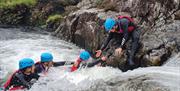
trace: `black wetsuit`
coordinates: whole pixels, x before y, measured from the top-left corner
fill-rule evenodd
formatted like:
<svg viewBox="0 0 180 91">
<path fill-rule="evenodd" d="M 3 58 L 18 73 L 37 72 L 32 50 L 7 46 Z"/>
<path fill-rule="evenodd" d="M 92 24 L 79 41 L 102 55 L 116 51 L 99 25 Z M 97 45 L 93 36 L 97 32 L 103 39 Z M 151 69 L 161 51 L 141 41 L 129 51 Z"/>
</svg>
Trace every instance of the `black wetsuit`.
<svg viewBox="0 0 180 91">
<path fill-rule="evenodd" d="M 123 33 L 111 32 L 109 34 L 106 40 L 102 46 L 101 45 L 101 50 L 104 51 L 111 40 L 115 40 L 116 43 L 115 44 L 116 48 L 113 49 L 113 51 L 111 50 L 110 54 L 108 56 L 113 54 L 113 53 L 117 47 L 118 48 L 123 48 L 124 50 L 124 47 L 127 41 L 131 38 L 132 40 L 130 52 L 128 54 L 128 61 L 130 65 L 134 65 L 134 64 L 133 60 L 136 52 L 138 48 L 139 42 L 139 38 L 140 34 L 138 30 L 137 32 L 137 29 L 134 24 L 127 19 L 125 18 L 121 19 L 118 19 L 117 23 L 118 25 L 118 30 L 122 29 L 123 31 Z M 135 27 L 133 31 L 129 32 L 128 29 L 129 26 L 133 26 Z"/>
<path fill-rule="evenodd" d="M 80 61 L 82 62 L 78 65 L 78 69 L 79 68 L 92 67 L 98 64 L 99 63 L 101 63 L 103 61 L 100 59 L 96 60 L 91 61 L 93 62 L 88 62 Z"/>
<path fill-rule="evenodd" d="M 32 79 L 38 80 L 40 76 L 37 74 L 33 73 L 29 75 L 24 74 L 20 71 L 18 71 L 14 73 L 11 78 L 10 82 L 5 88 L 5 90 L 7 90 L 11 87 L 18 87 L 23 86 L 21 87 L 29 89 L 33 84 L 34 83 L 30 81 L 32 81 Z"/>
<path fill-rule="evenodd" d="M 94 61 L 89 63 L 85 62 L 83 65 L 88 67 L 92 67 L 96 65 L 97 65 L 97 64 L 102 62 L 102 60 L 98 59 L 100 60 L 92 60 Z"/>
</svg>

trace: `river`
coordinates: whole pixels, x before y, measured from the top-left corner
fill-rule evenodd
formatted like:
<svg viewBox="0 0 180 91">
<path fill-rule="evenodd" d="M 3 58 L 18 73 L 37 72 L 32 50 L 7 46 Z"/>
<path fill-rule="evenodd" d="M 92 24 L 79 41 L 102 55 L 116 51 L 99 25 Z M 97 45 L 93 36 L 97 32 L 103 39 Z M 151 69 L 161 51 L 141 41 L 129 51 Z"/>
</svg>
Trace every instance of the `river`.
<svg viewBox="0 0 180 91">
<path fill-rule="evenodd" d="M 86 69 L 79 70 L 75 72 L 68 72 L 68 67 L 64 66 L 50 69 L 48 75 L 40 78 L 37 83 L 34 84 L 30 91 L 85 91 L 180 91 L 180 53 L 174 55 L 166 64 L 160 67 L 152 67 L 140 68 L 130 71 L 122 72 L 118 69 L 113 68 L 109 67 L 94 67 Z M 54 61 L 75 61 L 75 60 L 82 49 L 71 43 L 66 42 L 55 37 L 53 37 L 48 33 L 40 31 L 33 31 L 25 32 L 20 28 L 0 28 L 0 82 L 1 84 L 3 79 L 7 78 L 7 75 L 18 69 L 18 63 L 19 59 L 26 57 L 32 57 L 36 62 L 39 61 L 40 54 L 43 52 L 51 52 L 54 56 Z"/>
</svg>

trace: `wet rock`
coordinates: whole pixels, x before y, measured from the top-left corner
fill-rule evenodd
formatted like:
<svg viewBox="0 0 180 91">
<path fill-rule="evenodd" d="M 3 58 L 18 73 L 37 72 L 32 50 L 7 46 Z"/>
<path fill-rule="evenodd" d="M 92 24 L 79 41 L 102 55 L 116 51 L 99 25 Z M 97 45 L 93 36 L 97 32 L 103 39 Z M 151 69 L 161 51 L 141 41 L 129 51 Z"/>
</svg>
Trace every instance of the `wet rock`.
<svg viewBox="0 0 180 91">
<path fill-rule="evenodd" d="M 78 3 L 77 7 L 83 9 L 87 9 L 92 8 L 96 6 L 96 2 L 98 1 L 95 0 L 82 0 L 82 2 Z"/>
<path fill-rule="evenodd" d="M 178 41 L 180 40 L 178 36 L 180 36 L 179 25 L 180 25 L 180 21 L 173 21 L 175 22 L 159 27 L 160 28 L 155 28 L 155 30 L 153 31 L 149 31 L 149 33 L 145 34 L 142 38 L 142 42 L 144 46 L 145 49 L 143 50 L 148 50 L 147 54 L 148 55 L 144 56 L 147 60 L 145 61 L 148 61 L 153 64 L 150 65 L 160 65 L 164 63 L 171 55 L 172 53 L 176 53 L 179 52 L 179 43 Z"/>
<path fill-rule="evenodd" d="M 175 20 L 180 20 L 180 10 L 176 12 L 175 15 Z"/>
<path fill-rule="evenodd" d="M 0 24 L 15 25 L 22 24 L 23 25 L 28 23 L 29 19 L 26 17 L 29 17 L 30 13 L 30 8 L 28 6 L 24 5 L 19 5 L 15 6 L 15 8 L 11 8 L 3 9 L 4 10 L 0 9 L 0 16 L 1 16 L 0 20 Z"/>
<path fill-rule="evenodd" d="M 90 50 L 88 51 L 95 51 L 96 49 L 100 44 L 99 42 L 101 41 L 104 35 L 103 36 L 104 31 L 101 30 L 98 22 L 102 22 L 101 21 L 97 16 L 98 12 L 102 12 L 102 10 L 94 9 L 90 9 L 92 10 L 80 10 L 76 12 L 69 14 L 65 20 L 63 24 L 62 23 L 56 31 L 55 31 L 57 36 L 59 37 L 63 37 L 65 39 L 77 44 L 78 45 L 83 48 L 88 49 Z M 92 42 L 93 41 L 95 42 Z"/>
<path fill-rule="evenodd" d="M 138 26 L 142 33 L 141 34 L 141 47 L 136 57 L 137 64 L 139 64 L 139 66 L 149 66 L 162 65 L 173 53 L 177 53 L 179 49 L 179 41 L 180 39 L 178 38 L 179 34 L 179 21 L 174 21 L 173 18 L 174 13 L 176 13 L 179 7 L 179 1 L 175 0 L 168 0 L 164 1 L 160 0 L 156 1 L 152 0 L 148 1 L 144 0 L 129 0 L 125 1 L 121 0 L 99 0 L 100 2 L 95 1 L 91 0 L 84 0 L 76 6 L 80 9 L 76 11 L 69 14 L 66 18 L 64 22 L 59 27 L 56 31 L 55 34 L 57 36 L 70 41 L 74 43 L 83 48 L 84 48 L 93 53 L 98 49 L 104 40 L 107 35 L 101 26 L 103 25 L 104 21 L 107 17 L 110 17 L 117 18 L 118 15 L 124 15 L 131 16 L 135 19 L 135 23 L 139 25 Z M 106 7 L 105 2 L 114 3 L 118 4 L 116 5 L 114 4 L 118 10 L 114 11 L 110 10 L 112 9 L 107 10 L 105 9 Z M 101 7 L 98 7 L 98 6 L 98 2 L 102 5 L 101 9 L 96 9 Z M 126 56 L 123 56 L 125 58 L 121 60 L 126 60 Z M 124 61 L 124 63 L 120 65 L 126 65 Z M 93 7 L 97 7 L 98 8 L 93 8 Z"/>
<path fill-rule="evenodd" d="M 19 25 L 29 25 L 34 26 L 45 25 L 47 19 L 50 15 L 59 14 L 63 14 L 65 11 L 65 7 L 68 6 L 72 5 L 76 5 L 80 0 L 37 0 L 37 1 L 36 5 L 33 6 L 21 4 L 15 6 L 15 7 L 4 9 L 0 9 L 0 16 L 1 16 L 0 20 L 0 24 L 4 24 Z M 55 23 L 53 24 L 57 24 L 59 23 Z"/>
<path fill-rule="evenodd" d="M 31 17 L 31 21 L 30 21 L 32 25 L 42 25 L 44 24 L 45 26 L 46 21 L 50 15 L 61 14 L 65 12 L 65 8 L 64 7 L 60 2 L 56 1 L 49 1 L 42 3 L 43 2 L 39 2 L 35 8 L 32 8 L 32 12 L 30 13 L 32 13 Z M 56 24 L 55 22 L 54 24 Z"/>
<path fill-rule="evenodd" d="M 143 75 L 141 76 L 140 76 L 132 78 L 127 79 L 125 78 L 120 77 L 115 79 L 112 79 L 107 82 L 102 82 L 104 83 L 99 84 L 96 86 L 91 87 L 91 91 L 95 91 L 99 90 L 106 91 L 110 90 L 115 91 L 170 91 L 170 89 L 165 86 L 162 85 L 157 82 L 153 81 L 151 77 L 148 76 L 150 75 Z M 89 89 L 88 91 L 90 91 Z"/>
</svg>

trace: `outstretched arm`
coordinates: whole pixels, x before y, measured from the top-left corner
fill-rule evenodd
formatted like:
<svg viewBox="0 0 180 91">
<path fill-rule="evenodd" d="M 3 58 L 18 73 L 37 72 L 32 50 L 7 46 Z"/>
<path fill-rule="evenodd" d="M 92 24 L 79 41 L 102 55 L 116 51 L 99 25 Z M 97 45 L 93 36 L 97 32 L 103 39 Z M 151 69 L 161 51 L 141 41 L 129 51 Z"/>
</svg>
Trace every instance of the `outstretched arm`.
<svg viewBox="0 0 180 91">
<path fill-rule="evenodd" d="M 106 40 L 102 45 L 100 49 L 101 50 L 103 51 L 107 46 L 109 42 L 112 38 L 113 37 L 113 33 L 111 32 L 110 32 Z"/>
<path fill-rule="evenodd" d="M 87 66 L 88 67 L 92 67 L 96 65 L 101 62 L 102 62 L 102 59 L 96 59 L 98 60 L 93 60 L 93 62 L 92 63 L 88 63 Z"/>
<path fill-rule="evenodd" d="M 54 67 L 63 66 L 67 64 L 67 65 L 71 65 L 75 63 L 74 62 L 66 61 L 62 61 L 60 62 L 54 62 L 53 65 Z"/>
</svg>

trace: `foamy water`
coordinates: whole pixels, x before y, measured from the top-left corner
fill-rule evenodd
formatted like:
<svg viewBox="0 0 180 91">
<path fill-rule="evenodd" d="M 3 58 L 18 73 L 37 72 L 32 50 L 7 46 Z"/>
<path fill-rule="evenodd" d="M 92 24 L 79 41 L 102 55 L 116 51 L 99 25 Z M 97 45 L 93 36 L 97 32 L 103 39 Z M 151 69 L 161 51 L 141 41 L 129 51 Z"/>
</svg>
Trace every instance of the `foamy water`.
<svg viewBox="0 0 180 91">
<path fill-rule="evenodd" d="M 180 91 L 180 53 L 172 57 L 164 66 L 160 67 L 155 67 L 139 68 L 132 71 L 122 72 L 118 69 L 113 68 L 109 67 L 95 67 L 84 69 L 79 70 L 74 72 L 68 72 L 69 68 L 65 66 L 61 67 L 53 68 L 50 69 L 48 75 L 41 77 L 38 82 L 34 84 L 30 91 L 85 91 L 83 90 L 92 91 Z M 31 33 L 21 32 L 16 29 L 0 29 L 0 33 L 1 37 L 0 42 L 0 68 L 1 66 L 0 76 L 1 78 L 5 77 L 8 72 L 18 69 L 18 60 L 24 57 L 30 57 L 39 62 L 39 57 L 42 52 L 52 52 L 54 56 L 54 61 L 63 61 L 65 60 L 70 61 L 74 61 L 77 57 L 79 53 L 80 49 L 76 46 L 72 44 L 44 34 Z"/>
</svg>

